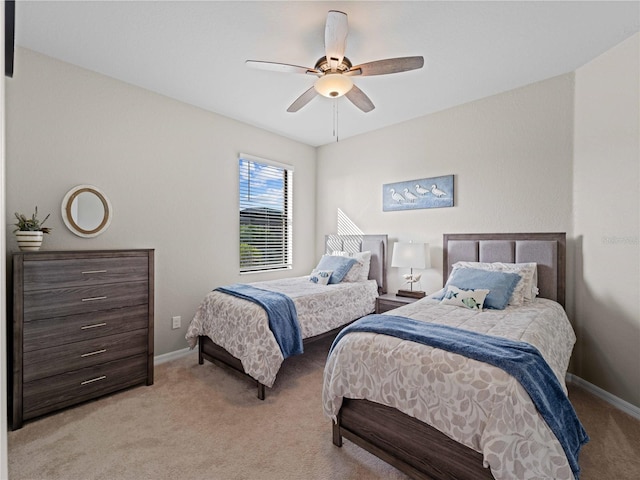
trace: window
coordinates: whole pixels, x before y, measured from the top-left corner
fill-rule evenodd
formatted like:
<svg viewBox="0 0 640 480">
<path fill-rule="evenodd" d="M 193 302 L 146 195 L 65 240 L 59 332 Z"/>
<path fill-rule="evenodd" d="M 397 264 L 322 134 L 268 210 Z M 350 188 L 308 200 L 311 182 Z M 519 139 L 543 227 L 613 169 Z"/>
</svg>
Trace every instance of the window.
<svg viewBox="0 0 640 480">
<path fill-rule="evenodd" d="M 292 264 L 292 186 L 293 167 L 243 154 L 239 158 L 239 179 L 240 273 L 290 268 Z"/>
</svg>

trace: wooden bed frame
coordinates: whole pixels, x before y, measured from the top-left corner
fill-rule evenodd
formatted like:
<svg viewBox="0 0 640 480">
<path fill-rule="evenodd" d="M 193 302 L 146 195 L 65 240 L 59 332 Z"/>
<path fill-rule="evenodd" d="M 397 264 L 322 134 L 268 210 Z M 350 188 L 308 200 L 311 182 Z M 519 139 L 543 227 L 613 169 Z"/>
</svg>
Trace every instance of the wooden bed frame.
<svg viewBox="0 0 640 480">
<path fill-rule="evenodd" d="M 377 281 L 379 294 L 386 293 L 386 269 L 387 235 L 325 235 L 325 254 L 334 251 L 346 251 L 351 252 L 372 251 L 369 278 Z M 246 374 L 240 360 L 222 347 L 216 344 L 208 336 L 198 336 L 198 360 L 201 365 L 207 360 L 217 365 L 228 368 L 233 371 L 257 383 L 257 398 L 263 401 L 265 397 L 265 385 Z M 335 329 L 303 340 L 304 345 L 332 336 L 336 335 L 345 325 Z"/>
<path fill-rule="evenodd" d="M 483 455 L 451 439 L 436 429 L 393 408 L 365 400 L 358 400 L 345 398 L 337 419 L 333 424 L 333 443 L 340 448 L 344 437 L 380 458 L 415 479 L 445 479 L 472 480 L 493 478 L 490 469 L 483 467 Z M 443 283 L 447 280 L 453 264 L 458 261 L 472 261 L 517 263 L 538 262 L 538 278 L 539 296 L 552 299 L 565 306 L 566 233 L 530 233 L 502 234 L 443 234 Z"/>
</svg>

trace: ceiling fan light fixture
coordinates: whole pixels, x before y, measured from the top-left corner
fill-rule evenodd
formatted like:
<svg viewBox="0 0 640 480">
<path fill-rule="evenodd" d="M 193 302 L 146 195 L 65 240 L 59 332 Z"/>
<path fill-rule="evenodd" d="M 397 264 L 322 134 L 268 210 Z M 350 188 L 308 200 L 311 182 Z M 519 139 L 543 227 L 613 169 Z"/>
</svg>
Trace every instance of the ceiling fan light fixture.
<svg viewBox="0 0 640 480">
<path fill-rule="evenodd" d="M 319 94 L 329 98 L 336 98 L 344 95 L 350 91 L 353 86 L 352 80 L 347 76 L 345 76 L 340 73 L 326 73 L 315 82 L 314 88 Z"/>
</svg>

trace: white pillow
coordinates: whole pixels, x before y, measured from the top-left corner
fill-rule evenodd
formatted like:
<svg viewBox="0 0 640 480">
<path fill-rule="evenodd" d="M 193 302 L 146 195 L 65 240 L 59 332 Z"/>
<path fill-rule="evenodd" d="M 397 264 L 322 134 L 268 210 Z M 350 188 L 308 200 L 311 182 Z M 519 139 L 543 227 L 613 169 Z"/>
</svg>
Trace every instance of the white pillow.
<svg viewBox="0 0 640 480">
<path fill-rule="evenodd" d="M 332 270 L 313 270 L 309 278 L 309 282 L 315 283 L 319 285 L 327 285 L 333 272 Z"/>
<path fill-rule="evenodd" d="M 371 253 L 370 251 L 360 252 L 333 251 L 331 255 L 338 256 L 344 256 L 356 259 L 356 264 L 354 264 L 344 278 L 343 282 L 351 283 L 367 281 L 369 276 Z"/>
<path fill-rule="evenodd" d="M 516 286 L 508 303 L 510 305 L 520 305 L 532 301 L 538 295 L 537 280 L 537 264 L 533 262 L 527 263 L 509 263 L 495 262 L 491 263 L 458 261 L 453 265 L 453 269 L 460 268 L 474 268 L 492 271 L 498 271 L 510 273 L 516 273 L 522 277 Z"/>
<path fill-rule="evenodd" d="M 445 293 L 444 297 L 440 303 L 445 304 L 459 306 L 474 310 L 482 310 L 484 301 L 490 290 L 486 289 L 479 289 L 463 290 L 449 284 Z"/>
</svg>

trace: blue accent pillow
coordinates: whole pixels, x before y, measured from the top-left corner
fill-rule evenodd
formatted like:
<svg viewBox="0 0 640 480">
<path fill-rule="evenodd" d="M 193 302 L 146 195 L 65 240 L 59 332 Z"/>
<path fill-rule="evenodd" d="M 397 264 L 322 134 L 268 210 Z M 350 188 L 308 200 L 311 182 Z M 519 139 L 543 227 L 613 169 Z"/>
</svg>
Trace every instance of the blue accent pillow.
<svg viewBox="0 0 640 480">
<path fill-rule="evenodd" d="M 472 268 L 459 268 L 453 270 L 447 281 L 445 287 L 452 285 L 464 290 L 477 289 L 486 289 L 491 290 L 484 300 L 484 307 L 488 308 L 501 310 L 505 308 L 508 303 L 515 288 L 521 278 L 519 274 L 506 272 L 490 271 Z M 442 300 L 444 294 L 438 299 Z"/>
<path fill-rule="evenodd" d="M 337 284 L 341 282 L 352 267 L 356 262 L 355 258 L 339 256 L 323 255 L 320 261 L 314 270 L 314 271 L 327 270 L 333 271 L 329 280 L 329 284 Z"/>
</svg>

